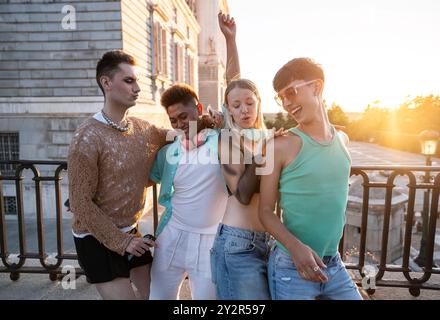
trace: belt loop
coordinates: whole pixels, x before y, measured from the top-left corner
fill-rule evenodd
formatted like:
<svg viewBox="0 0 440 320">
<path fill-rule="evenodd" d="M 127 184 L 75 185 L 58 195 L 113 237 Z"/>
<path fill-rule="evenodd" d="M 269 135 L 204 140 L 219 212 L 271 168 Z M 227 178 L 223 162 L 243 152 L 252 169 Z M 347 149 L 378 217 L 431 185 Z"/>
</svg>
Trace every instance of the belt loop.
<svg viewBox="0 0 440 320">
<path fill-rule="evenodd" d="M 257 240 L 257 232 L 256 231 L 252 231 L 252 236 L 253 234 L 252 239 L 252 243 L 255 244 Z"/>
<path fill-rule="evenodd" d="M 224 224 L 220 223 L 219 225 L 217 234 L 220 236 L 223 228 L 224 226 Z"/>
</svg>

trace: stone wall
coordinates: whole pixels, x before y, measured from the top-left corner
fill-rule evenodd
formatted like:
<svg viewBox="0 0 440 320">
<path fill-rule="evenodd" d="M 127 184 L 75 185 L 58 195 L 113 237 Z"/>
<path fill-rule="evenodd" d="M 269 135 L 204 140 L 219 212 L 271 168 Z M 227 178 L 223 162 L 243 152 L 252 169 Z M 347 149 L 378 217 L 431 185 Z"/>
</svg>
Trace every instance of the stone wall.
<svg viewBox="0 0 440 320">
<path fill-rule="evenodd" d="M 217 13 L 221 10 L 228 13 L 229 11 L 226 1 L 220 0 L 200 0 L 196 2 L 197 8 L 197 17 L 202 29 L 199 36 L 199 77 L 200 99 L 204 106 L 210 105 L 215 109 L 219 109 L 223 101 L 223 93 L 226 87 L 225 75 L 226 59 L 226 44 L 223 36 L 219 28 L 217 20 Z"/>
<path fill-rule="evenodd" d="M 0 4 L 1 23 L 0 40 L 0 97 L 54 97 L 77 96 L 100 96 L 99 88 L 95 85 L 95 70 L 96 62 L 108 49 L 122 48 L 121 19 L 120 1 L 87 1 L 75 0 L 39 3 L 28 3 L 21 1 L 13 0 L 6 4 Z M 75 30 L 63 28 L 62 22 L 67 13 L 63 13 L 62 8 L 67 5 L 75 8 L 76 26 Z"/>
<path fill-rule="evenodd" d="M 74 131 L 83 120 L 102 109 L 104 100 L 95 79 L 96 62 L 107 51 L 121 48 L 137 58 L 141 92 L 137 105 L 130 109 L 129 113 L 147 120 L 159 126 L 170 127 L 168 118 L 163 108 L 159 105 L 160 93 L 173 83 L 173 44 L 177 43 L 182 46 L 184 54 L 194 58 L 194 87 L 198 90 L 198 68 L 199 64 L 198 49 L 198 38 L 201 28 L 194 14 L 196 6 L 192 0 L 190 8 L 185 0 L 161 0 L 154 9 L 148 5 L 147 0 L 79 0 L 35 1 L 9 0 L 0 4 L 0 132 L 19 132 L 20 159 L 35 160 L 66 160 L 69 143 Z M 167 33 L 168 73 L 166 78 L 155 77 L 153 67 L 154 53 L 152 24 L 159 22 Z M 227 6 L 225 0 L 205 0 L 215 6 L 215 11 L 201 11 L 199 17 L 204 17 L 205 28 L 215 23 L 219 6 Z M 222 74 L 216 78 L 215 88 L 201 86 L 200 93 L 203 97 L 213 96 L 219 102 L 218 79 L 223 78 Z M 65 28 L 62 23 L 65 17 L 74 13 L 76 24 L 74 29 Z M 6 183 L 3 195 L 14 195 L 14 184 Z M 24 199 L 31 215 L 35 214 L 32 197 Z M 64 199 L 67 195 L 66 180 L 62 183 Z M 31 181 L 25 183 L 30 193 L 33 189 Z M 188 65 L 183 64 L 184 74 Z M 50 206 L 46 212 L 54 212 Z M 63 13 L 63 8 L 70 10 Z"/>
</svg>

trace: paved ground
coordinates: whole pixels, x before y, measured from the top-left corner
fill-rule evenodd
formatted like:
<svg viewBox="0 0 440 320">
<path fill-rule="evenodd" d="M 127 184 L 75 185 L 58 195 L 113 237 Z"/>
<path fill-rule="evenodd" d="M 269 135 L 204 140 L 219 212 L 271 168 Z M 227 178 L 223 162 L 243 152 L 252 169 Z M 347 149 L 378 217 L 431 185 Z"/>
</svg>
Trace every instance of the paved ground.
<svg viewBox="0 0 440 320">
<path fill-rule="evenodd" d="M 384 147 L 374 144 L 351 141 L 349 149 L 352 157 L 353 165 L 406 165 L 410 166 L 425 165 L 425 157 L 422 155 L 405 152 Z M 440 158 L 432 158 L 432 166 L 440 165 Z"/>
<path fill-rule="evenodd" d="M 349 148 L 352 159 L 352 164 L 358 166 L 381 165 L 395 165 L 418 166 L 425 166 L 425 157 L 422 155 L 404 152 L 372 144 L 360 142 L 351 142 Z M 408 186 L 409 181 L 406 176 L 398 176 L 395 180 L 396 190 L 403 194 L 408 195 Z M 422 211 L 424 190 L 417 190 L 416 194 L 415 211 L 418 212 Z M 388 176 L 382 172 L 374 172 L 374 176 L 370 176 L 371 181 L 378 182 L 385 182 Z M 440 166 L 440 158 L 432 158 L 432 166 Z M 424 173 L 420 172 L 415 172 L 418 182 L 420 182 Z M 360 179 L 360 176 L 352 176 L 352 181 L 355 179 Z"/>
<path fill-rule="evenodd" d="M 372 300 L 440 300 L 440 291 L 436 290 L 430 290 L 426 289 L 421 291 L 419 297 L 415 297 L 410 294 L 408 289 L 404 288 L 378 287 L 377 286 L 376 292 L 369 298 Z M 384 279 L 389 280 L 397 280 L 401 281 L 406 280 L 400 274 L 388 273 L 385 274 Z M 435 284 L 438 288 L 440 285 L 440 275 L 433 275 L 429 281 L 430 284 Z M 414 278 L 419 278 L 423 275 L 420 273 L 411 273 Z"/>
<path fill-rule="evenodd" d="M 53 300 L 63 299 L 72 300 L 95 300 L 100 298 L 95 288 L 87 283 L 84 276 L 79 277 L 76 281 L 76 289 L 64 289 L 61 281 L 51 281 L 48 275 L 34 274 L 21 274 L 18 281 L 11 281 L 8 274 L 4 273 L 0 273 L 0 299 L 12 299 Z M 369 298 L 364 292 L 364 298 L 369 299 L 383 300 L 392 299 L 440 299 L 440 291 L 422 290 L 420 297 L 415 298 L 410 295 L 408 289 L 378 287 L 374 295 Z M 73 252 L 73 247 L 70 235 L 70 229 L 66 220 L 65 232 L 66 232 L 65 243 L 66 242 L 65 248 Z M 188 282 L 186 280 L 181 291 L 180 299 L 186 300 L 191 298 Z M 405 280 L 401 274 L 386 273 L 384 279 L 399 280 Z M 440 275 L 436 275 L 431 278 L 429 282 L 440 285 Z M 142 229 L 149 230 L 151 224 L 151 220 L 144 220 Z M 414 241 L 420 241 L 420 233 L 413 234 Z M 39 265 L 39 261 L 30 260 L 29 266 Z M 54 248 L 53 242 L 47 239 L 48 248 Z M 31 251 L 35 249 L 37 245 L 33 244 L 27 247 Z M 416 257 L 417 251 L 414 248 L 411 256 Z M 72 264 L 72 260 L 65 263 L 78 267 L 76 263 Z M 437 263 L 440 263 L 440 256 L 436 253 Z M 421 275 L 414 272 L 414 276 L 418 277 Z M 48 223 L 48 231 L 51 225 Z M 31 233 L 32 228 L 27 231 Z"/>
<path fill-rule="evenodd" d="M 14 282 L 9 279 L 9 275 L 0 273 L 0 300 L 95 300 L 99 300 L 100 298 L 95 288 L 86 282 L 83 275 L 77 279 L 75 289 L 64 289 L 61 281 L 52 282 L 47 275 L 23 274 L 18 281 Z M 400 288 L 377 287 L 376 291 L 373 296 L 369 296 L 364 292 L 362 292 L 364 299 L 379 300 L 440 300 L 440 292 L 432 290 L 422 290 L 419 297 L 414 297 L 409 293 L 408 289 Z M 191 299 L 188 281 L 184 281 L 179 299 L 183 300 L 187 300 Z M 384 279 L 391 280 L 404 280 L 401 275 L 386 273 Z M 434 275 L 429 282 L 440 286 L 440 275 Z M 417 272 L 414 276 L 421 276 Z"/>
<path fill-rule="evenodd" d="M 89 300 L 100 299 L 94 287 L 87 284 L 83 276 L 76 280 L 76 289 L 64 289 L 60 281 L 52 282 L 47 275 L 35 274 L 22 274 L 19 280 L 14 282 L 9 279 L 9 274 L 0 273 L 0 299 L 40 299 L 44 300 L 61 299 L 73 300 L 84 299 Z M 424 165 L 424 156 L 397 151 L 369 144 L 355 142 L 351 144 L 350 150 L 354 165 L 394 164 L 417 165 Z M 407 289 L 378 287 L 375 294 L 370 298 L 379 300 L 396 299 L 440 299 L 440 291 L 422 290 L 420 297 L 415 298 L 410 295 Z M 7 219 L 7 233 L 9 252 L 18 252 L 18 235 L 17 222 L 13 219 Z M 55 241 L 56 237 L 54 225 L 54 221 L 47 221 L 45 227 L 45 235 L 46 239 L 45 246 L 47 253 L 56 251 Z M 37 250 L 37 240 L 35 224 L 29 220 L 26 226 L 26 242 L 27 250 L 31 252 Z M 64 223 L 64 251 L 69 252 L 75 252 L 70 232 L 70 224 L 67 219 Z M 141 224 L 141 229 L 144 233 L 151 232 L 151 219 L 145 218 Z M 184 282 L 180 299 L 191 299 L 187 281 Z M 414 233 L 413 238 L 413 255 L 417 254 L 420 233 Z M 440 231 L 436 240 L 436 248 L 435 259 L 440 262 Z M 404 280 L 402 275 L 398 274 L 386 273 L 384 279 Z M 434 275 L 429 282 L 440 285 L 440 275 Z M 406 180 L 404 180 L 399 182 L 404 193 Z M 440 164 L 440 159 L 433 159 L 433 165 Z M 417 197 L 419 203 L 422 197 Z"/>
</svg>

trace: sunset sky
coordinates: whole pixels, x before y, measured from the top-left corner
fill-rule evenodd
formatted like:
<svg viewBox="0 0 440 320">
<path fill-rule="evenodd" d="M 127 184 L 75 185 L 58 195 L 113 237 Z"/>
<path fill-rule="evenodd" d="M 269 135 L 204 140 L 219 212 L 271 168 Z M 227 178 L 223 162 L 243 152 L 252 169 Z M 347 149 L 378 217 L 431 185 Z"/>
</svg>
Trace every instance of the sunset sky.
<svg viewBox="0 0 440 320">
<path fill-rule="evenodd" d="M 412 97 L 423 94 L 440 94 L 440 1 L 436 0 L 309 0 L 305 1 L 287 0 L 228 0 L 229 6 L 232 15 L 236 18 L 238 33 L 237 39 L 241 62 L 243 76 L 256 82 L 261 92 L 264 112 L 275 112 L 280 111 L 273 99 L 272 79 L 277 70 L 290 59 L 303 56 L 312 57 L 323 66 L 326 77 L 324 96 L 328 103 L 336 102 L 346 111 L 363 111 L 367 105 L 379 99 L 381 106 L 393 108 L 403 102 L 407 96 Z"/>
</svg>

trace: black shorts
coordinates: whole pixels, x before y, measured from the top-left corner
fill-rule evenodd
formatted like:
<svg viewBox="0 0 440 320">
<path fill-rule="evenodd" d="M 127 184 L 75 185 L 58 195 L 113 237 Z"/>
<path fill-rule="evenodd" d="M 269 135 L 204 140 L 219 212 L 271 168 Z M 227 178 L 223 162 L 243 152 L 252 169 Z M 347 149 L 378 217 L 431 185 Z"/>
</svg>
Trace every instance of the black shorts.
<svg viewBox="0 0 440 320">
<path fill-rule="evenodd" d="M 150 251 L 145 252 L 140 258 L 126 253 L 122 256 L 106 247 L 91 235 L 81 238 L 73 237 L 77 253 L 79 265 L 83 269 L 88 283 L 101 283 L 108 282 L 120 277 L 129 278 L 131 269 L 151 263 L 153 259 Z M 136 233 L 137 229 L 133 229 L 130 233 Z"/>
</svg>

